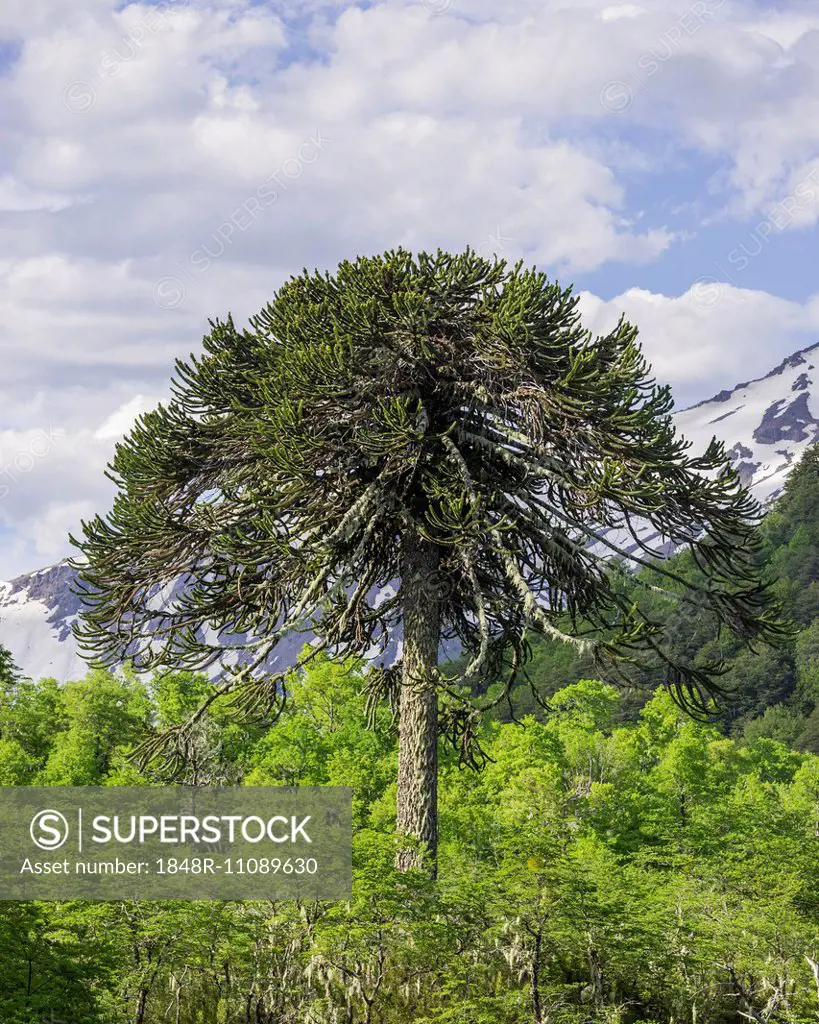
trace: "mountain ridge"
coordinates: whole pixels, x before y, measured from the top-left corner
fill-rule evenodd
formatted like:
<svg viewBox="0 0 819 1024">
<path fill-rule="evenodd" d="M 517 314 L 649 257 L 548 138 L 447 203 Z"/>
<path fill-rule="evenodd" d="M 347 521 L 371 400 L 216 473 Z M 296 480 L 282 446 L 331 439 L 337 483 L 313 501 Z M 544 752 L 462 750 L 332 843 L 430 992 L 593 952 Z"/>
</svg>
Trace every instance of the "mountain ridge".
<svg viewBox="0 0 819 1024">
<path fill-rule="evenodd" d="M 747 388 L 753 384 L 757 384 L 783 373 L 788 367 L 802 365 L 806 362 L 804 354 L 819 349 L 819 342 L 818 342 L 804 348 L 797 350 L 789 355 L 779 364 L 763 376 L 736 385 L 731 389 L 722 391 L 708 399 L 705 399 L 684 408 L 674 415 L 680 414 L 717 402 L 727 401 L 736 391 Z"/>
</svg>

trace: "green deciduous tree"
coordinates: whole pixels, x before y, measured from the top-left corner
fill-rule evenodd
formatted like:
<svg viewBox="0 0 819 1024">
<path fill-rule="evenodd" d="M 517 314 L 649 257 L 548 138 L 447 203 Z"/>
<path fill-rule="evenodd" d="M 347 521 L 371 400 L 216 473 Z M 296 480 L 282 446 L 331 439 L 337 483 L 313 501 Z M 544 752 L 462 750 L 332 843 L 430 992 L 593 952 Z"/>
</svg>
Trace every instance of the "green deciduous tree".
<svg viewBox="0 0 819 1024">
<path fill-rule="evenodd" d="M 111 768 L 118 752 L 125 752 L 145 736 L 149 720 L 150 706 L 145 686 L 129 673 L 119 678 L 102 670 L 89 672 L 85 679 L 67 684 L 59 693 L 59 709 L 63 717 L 63 729 L 53 737 L 46 762 L 36 780 L 40 785 L 99 785 Z"/>
<path fill-rule="evenodd" d="M 100 1024 L 104 1020 L 91 990 L 92 980 L 105 978 L 110 965 L 102 944 L 93 949 L 83 939 L 82 930 L 66 915 L 56 922 L 48 904 L 4 901 L 0 909 L 0 1019 L 5 1024 L 45 1024 L 71 1021 L 71 1024 Z"/>
<path fill-rule="evenodd" d="M 648 521 L 663 540 L 690 546 L 702 578 L 683 582 L 686 594 L 747 641 L 782 638 L 758 569 L 757 510 L 716 442 L 696 456 L 673 430 L 669 389 L 655 385 L 637 344 L 637 329 L 623 320 L 605 336 L 593 337 L 580 324 L 576 298 L 536 270 L 481 258 L 476 253 L 419 255 L 400 250 L 341 264 L 334 275 L 307 272 L 290 280 L 243 332 L 230 320 L 213 322 L 201 356 L 178 362 L 173 401 L 143 416 L 118 449 L 110 472 L 119 490 L 111 513 L 84 524 L 79 561 L 86 607 L 78 635 L 92 656 L 110 664 L 129 657 L 139 669 L 162 664 L 196 669 L 217 661 L 238 635 L 248 635 L 249 663 L 229 681 L 239 708 L 269 710 L 287 694 L 283 676 L 255 678 L 285 633 L 308 625 L 319 638 L 306 657 L 325 648 L 360 655 L 403 637 L 402 666 L 383 673 L 382 687 L 399 691 L 398 830 L 436 852 L 438 734 L 444 732 L 473 760 L 476 714 L 504 698 L 528 652 L 527 636 L 537 632 L 566 642 L 593 658 L 600 672 L 615 673 L 622 661 L 650 652 L 665 666 L 665 681 L 690 705 L 703 709 L 720 663 L 686 664 L 665 644 L 663 625 L 642 615 L 607 568 L 606 555 L 621 553 L 612 529 L 632 535 L 639 560 L 660 553 L 645 545 L 639 523 Z M 501 692 L 476 704 L 437 670 L 441 640 L 456 640 L 469 654 L 465 681 L 505 679 Z M 401 865 L 417 860 L 409 849 Z"/>
</svg>

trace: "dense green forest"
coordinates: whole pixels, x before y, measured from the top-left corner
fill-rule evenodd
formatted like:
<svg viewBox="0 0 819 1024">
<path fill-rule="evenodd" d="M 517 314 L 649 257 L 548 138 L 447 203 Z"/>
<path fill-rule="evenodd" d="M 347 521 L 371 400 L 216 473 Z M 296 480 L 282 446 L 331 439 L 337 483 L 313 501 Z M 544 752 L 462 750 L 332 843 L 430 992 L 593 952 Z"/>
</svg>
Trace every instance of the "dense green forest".
<svg viewBox="0 0 819 1024">
<path fill-rule="evenodd" d="M 488 759 L 481 773 L 459 766 L 455 750 L 441 747 L 439 878 L 395 871 L 396 736 L 389 707 L 380 705 L 372 722 L 365 707 L 366 667 L 324 659 L 294 677 L 286 712 L 271 730 L 240 723 L 217 703 L 200 725 L 179 782 L 203 784 L 350 785 L 355 789 L 354 898 L 350 903 L 0 903 L 0 1017 L 1 1024 L 135 1024 L 233 1022 L 548 1024 L 591 1022 L 806 1022 L 819 1020 L 819 481 L 819 453 L 814 449 L 793 472 L 785 494 L 765 519 L 767 573 L 801 631 L 791 645 L 751 652 L 729 644 L 702 610 L 655 589 L 648 568 L 635 579 L 623 569 L 623 585 L 652 614 L 668 621 L 674 642 L 695 658 L 708 659 L 720 643 L 728 659 L 724 698 L 710 723 L 694 721 L 673 702 L 650 664 L 634 670 L 633 687 L 623 690 L 589 678 L 587 668 L 567 646 L 538 642 L 527 670 L 552 696 L 542 708 L 521 683 L 508 706 L 482 725 L 481 743 Z M 182 672 L 158 675 L 149 683 L 128 672 L 95 671 L 69 685 L 19 679 L 3 660 L 0 702 L 0 783 L 7 785 L 148 785 L 167 781 L 158 767 L 140 771 L 127 756 L 142 740 L 190 715 L 209 685 L 202 677 Z M 680 574 L 697 572 L 684 556 L 674 560 Z"/>
<path fill-rule="evenodd" d="M 811 1020 L 819 1011 L 819 996 L 811 965 L 819 956 L 819 759 L 763 737 L 742 744 L 686 718 L 664 692 L 649 700 L 635 723 L 615 726 L 621 703 L 616 689 L 595 681 L 579 682 L 556 693 L 548 721 L 489 725 L 484 743 L 492 760 L 480 775 L 459 768 L 451 756 L 441 768 L 441 875 L 435 883 L 419 870 L 402 876 L 394 868 L 395 743 L 386 713 L 368 730 L 360 699 L 362 672 L 326 661 L 298 680 L 287 715 L 273 731 L 258 734 L 215 720 L 204 730 L 190 778 L 276 784 L 352 784 L 355 788 L 355 883 L 352 903 L 5 903 L 0 918 L 0 1018 L 7 1024 L 35 1022 L 371 1021 L 490 1022 L 625 1020 Z M 136 680 L 95 673 L 60 690 L 47 682 L 14 686 L 3 706 L 0 763 L 4 783 L 149 784 L 124 758 L 128 745 L 146 733 L 152 717 L 173 722 L 188 706 L 196 681 L 183 674 L 164 677 L 154 697 Z"/>
</svg>

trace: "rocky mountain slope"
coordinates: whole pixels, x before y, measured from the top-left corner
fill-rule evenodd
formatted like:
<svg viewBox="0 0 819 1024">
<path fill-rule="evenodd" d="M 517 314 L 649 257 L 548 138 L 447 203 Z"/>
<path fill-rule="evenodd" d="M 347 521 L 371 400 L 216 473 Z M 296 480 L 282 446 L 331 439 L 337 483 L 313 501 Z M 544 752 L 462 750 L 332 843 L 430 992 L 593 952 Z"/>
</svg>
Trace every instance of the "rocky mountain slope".
<svg viewBox="0 0 819 1024">
<path fill-rule="evenodd" d="M 695 450 L 702 450 L 714 434 L 723 441 L 742 478 L 761 502 L 769 502 L 780 492 L 789 471 L 807 447 L 819 439 L 819 344 L 790 355 L 762 379 L 746 382 L 676 414 L 677 427 L 693 444 Z M 79 599 L 70 592 L 72 571 L 64 562 L 0 584 L 0 643 L 9 649 L 19 667 L 30 677 L 53 676 L 62 681 L 82 676 L 87 670 L 73 643 L 71 628 L 79 609 Z M 275 661 L 278 665 L 290 664 L 306 639 L 302 634 L 281 645 Z"/>
</svg>

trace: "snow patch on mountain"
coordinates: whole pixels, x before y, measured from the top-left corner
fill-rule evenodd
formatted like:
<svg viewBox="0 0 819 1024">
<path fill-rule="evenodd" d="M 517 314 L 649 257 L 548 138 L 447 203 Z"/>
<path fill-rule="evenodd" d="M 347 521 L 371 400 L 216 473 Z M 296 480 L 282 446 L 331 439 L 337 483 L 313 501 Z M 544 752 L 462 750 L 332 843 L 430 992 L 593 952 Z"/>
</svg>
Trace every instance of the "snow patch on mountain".
<svg viewBox="0 0 819 1024">
<path fill-rule="evenodd" d="M 0 643 L 9 650 L 15 662 L 27 676 L 34 678 L 53 677 L 60 681 L 81 678 L 89 667 L 79 655 L 70 629 L 77 618 L 80 602 L 70 589 L 74 574 L 66 562 L 0 583 Z"/>
<path fill-rule="evenodd" d="M 693 443 L 693 451 L 702 451 L 713 435 L 722 441 L 743 482 L 764 505 L 781 493 L 787 474 L 806 449 L 819 439 L 819 345 L 814 345 L 789 356 L 763 378 L 738 385 L 677 414 L 674 421 L 680 432 Z"/>
</svg>

